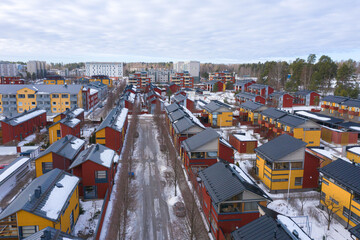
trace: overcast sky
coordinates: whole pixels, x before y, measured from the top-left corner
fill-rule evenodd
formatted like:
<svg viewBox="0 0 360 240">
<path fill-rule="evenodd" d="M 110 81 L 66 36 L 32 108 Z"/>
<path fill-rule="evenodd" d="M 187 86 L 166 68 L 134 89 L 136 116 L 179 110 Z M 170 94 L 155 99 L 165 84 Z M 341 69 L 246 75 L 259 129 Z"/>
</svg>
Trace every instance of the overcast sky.
<svg viewBox="0 0 360 240">
<path fill-rule="evenodd" d="M 45 60 L 49 62 L 104 61 L 122 61 L 126 62 L 139 61 L 163 61 L 196 60 L 203 62 L 226 63 L 239 63 L 272 60 L 293 60 L 297 57 L 305 57 L 312 52 L 318 55 L 326 54 L 336 60 L 349 59 L 360 60 L 360 0 L 285 0 L 281 1 L 271 0 L 222 0 L 210 1 L 188 0 L 116 0 L 112 1 L 100 0 L 0 0 L 0 60 Z"/>
</svg>

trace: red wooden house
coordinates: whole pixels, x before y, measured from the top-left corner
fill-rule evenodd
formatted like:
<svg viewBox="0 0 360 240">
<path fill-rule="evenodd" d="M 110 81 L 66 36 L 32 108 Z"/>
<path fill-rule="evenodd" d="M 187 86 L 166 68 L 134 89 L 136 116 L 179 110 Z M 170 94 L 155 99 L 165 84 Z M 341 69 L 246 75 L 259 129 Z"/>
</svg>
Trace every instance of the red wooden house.
<svg viewBox="0 0 360 240">
<path fill-rule="evenodd" d="M 5 119 L 1 121 L 3 144 L 14 140 L 21 141 L 28 136 L 36 132 L 40 128 L 46 127 L 46 111 L 35 108 L 34 110 L 26 111 L 19 115 L 15 117 L 9 118 L 5 117 Z"/>
<path fill-rule="evenodd" d="M 80 120 L 82 123 L 84 120 L 84 109 L 80 108 L 75 108 L 71 110 L 69 109 L 57 115 L 53 118 L 53 121 L 56 122 L 60 120 L 66 118 L 64 117 L 68 116 L 72 118 L 76 118 Z"/>
<path fill-rule="evenodd" d="M 49 140 L 50 144 L 54 143 L 55 141 L 59 140 L 67 135 L 72 135 L 77 137 L 80 138 L 80 128 L 81 130 L 80 124 L 80 120 L 76 118 L 72 118 L 69 114 L 66 117 L 57 122 L 53 124 L 49 127 Z"/>
<path fill-rule="evenodd" d="M 233 133 L 229 135 L 229 143 L 240 153 L 255 154 L 254 149 L 257 147 L 258 143 L 256 138 L 252 136 L 247 132 L 241 132 L 237 133 Z"/>
<path fill-rule="evenodd" d="M 165 119 L 168 125 L 168 126 L 170 130 L 170 127 L 172 123 L 171 121 L 170 123 L 169 115 L 171 115 L 171 113 L 179 109 L 181 109 L 180 105 L 176 103 L 172 103 L 172 104 L 165 106 Z M 171 132 L 171 131 L 172 130 L 168 131 Z"/>
<path fill-rule="evenodd" d="M 84 87 L 82 90 L 83 96 L 83 106 L 85 110 L 89 110 L 95 106 L 99 101 L 99 91 L 93 88 L 88 87 Z"/>
<path fill-rule="evenodd" d="M 214 80 L 212 81 L 207 82 L 205 83 L 206 89 L 204 90 L 215 92 L 220 92 L 225 91 L 225 83 L 224 83 L 220 81 Z"/>
<path fill-rule="evenodd" d="M 235 165 L 222 162 L 219 162 L 199 172 L 202 201 L 202 208 L 208 225 L 209 231 L 215 239 L 228 239 L 231 232 L 259 218 L 259 205 L 266 206 L 268 201 L 272 199 L 254 182 L 251 179 L 244 171 Z"/>
<path fill-rule="evenodd" d="M 254 94 L 263 96 L 264 98 L 268 98 L 268 96 L 274 92 L 274 89 L 271 87 L 267 85 L 261 84 L 253 84 L 249 86 L 248 87 L 248 92 L 250 92 Z"/>
<path fill-rule="evenodd" d="M 255 83 L 255 81 L 248 79 L 244 79 L 246 80 L 240 80 L 235 82 L 234 87 L 234 91 L 237 92 L 247 92 L 248 90 L 248 86 L 249 86 Z"/>
<path fill-rule="evenodd" d="M 100 125 L 95 134 L 96 136 L 96 143 L 102 144 L 120 154 L 123 146 L 126 131 L 128 123 L 128 108 L 122 108 L 116 107 L 110 112 Z"/>
<path fill-rule="evenodd" d="M 300 105 L 311 106 L 315 106 L 319 105 L 320 99 L 320 95 L 317 93 L 313 91 L 309 90 L 303 90 L 295 92 L 294 97 L 293 105 Z"/>
<path fill-rule="evenodd" d="M 126 91 L 120 98 L 120 104 L 121 106 L 126 108 L 129 109 L 129 112 L 132 112 L 133 108 L 135 102 L 136 94 L 135 94 L 130 91 Z"/>
<path fill-rule="evenodd" d="M 193 116 L 185 114 L 186 115 L 172 122 L 172 132 L 174 144 L 180 151 L 181 142 L 199 133 L 205 129 L 205 128 L 202 123 Z"/>
<path fill-rule="evenodd" d="M 180 90 L 182 88 L 180 86 L 174 83 L 169 83 L 168 89 L 173 93 L 174 93 Z"/>
<path fill-rule="evenodd" d="M 187 96 L 185 92 L 184 91 L 185 95 L 181 93 L 183 92 L 182 91 L 172 96 L 171 101 L 173 103 L 177 103 L 182 106 L 186 107 L 188 110 L 193 111 L 194 111 L 195 107 L 194 106 L 194 101 L 190 100 Z"/>
<path fill-rule="evenodd" d="M 267 100 L 267 104 L 269 107 L 282 108 L 290 108 L 294 105 L 293 104 L 294 97 L 289 94 L 285 92 L 272 92 L 274 93 L 270 94 L 268 99 Z"/>
<path fill-rule="evenodd" d="M 85 150 L 81 152 L 71 165 L 70 168 L 73 174 L 81 179 L 79 187 L 79 194 L 85 198 L 85 199 L 104 198 L 107 191 L 111 192 L 114 182 L 114 178 L 116 171 L 117 164 L 119 160 L 119 155 L 114 151 L 100 144 L 96 144 Z"/>
<path fill-rule="evenodd" d="M 207 128 L 199 133 L 183 141 L 181 147 L 181 156 L 188 176 L 192 177 L 196 176 L 197 172 L 202 169 L 209 167 L 217 162 L 221 159 L 230 163 L 234 163 L 234 151 L 231 145 L 218 134 L 213 128 Z"/>
<path fill-rule="evenodd" d="M 245 102 L 248 101 L 259 102 L 257 103 L 265 104 L 266 100 L 263 96 L 253 94 L 245 92 L 241 92 L 237 94 L 236 93 L 235 98 L 236 102 L 240 104 Z"/>
<path fill-rule="evenodd" d="M 25 84 L 25 83 L 24 79 L 20 79 L 20 77 L 0 77 L 0 81 L 1 79 L 0 83 L 3 84 Z"/>
</svg>

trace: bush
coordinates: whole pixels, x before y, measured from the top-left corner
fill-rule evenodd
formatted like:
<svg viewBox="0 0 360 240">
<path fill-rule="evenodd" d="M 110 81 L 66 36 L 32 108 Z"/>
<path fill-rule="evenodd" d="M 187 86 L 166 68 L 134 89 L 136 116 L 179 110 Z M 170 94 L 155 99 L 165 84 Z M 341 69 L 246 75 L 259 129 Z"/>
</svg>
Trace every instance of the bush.
<svg viewBox="0 0 360 240">
<path fill-rule="evenodd" d="M 28 142 L 30 143 L 25 143 L 24 146 L 35 146 L 35 143 L 33 142 Z"/>
<path fill-rule="evenodd" d="M 85 212 L 81 204 L 79 202 L 79 215 L 81 215 L 85 213 Z"/>
</svg>

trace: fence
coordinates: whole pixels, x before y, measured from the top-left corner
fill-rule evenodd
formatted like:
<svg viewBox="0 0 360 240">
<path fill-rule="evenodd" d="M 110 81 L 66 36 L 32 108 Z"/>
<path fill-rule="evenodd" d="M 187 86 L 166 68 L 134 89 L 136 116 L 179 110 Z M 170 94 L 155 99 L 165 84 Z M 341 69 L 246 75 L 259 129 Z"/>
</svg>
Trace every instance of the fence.
<svg viewBox="0 0 360 240">
<path fill-rule="evenodd" d="M 109 188 L 106 192 L 104 199 L 103 205 L 102 207 L 99 221 L 98 221 L 95 233 L 95 239 L 98 240 L 99 240 L 103 224 L 104 218 L 106 214 L 107 207 L 109 202 L 110 195 L 109 192 Z M 111 191 L 110 192 L 111 194 Z"/>
</svg>

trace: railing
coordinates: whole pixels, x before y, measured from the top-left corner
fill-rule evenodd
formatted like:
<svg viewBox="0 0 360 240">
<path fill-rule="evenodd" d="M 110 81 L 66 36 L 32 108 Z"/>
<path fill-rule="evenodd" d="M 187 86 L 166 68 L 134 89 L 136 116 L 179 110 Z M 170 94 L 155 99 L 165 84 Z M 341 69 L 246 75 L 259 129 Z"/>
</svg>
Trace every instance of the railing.
<svg viewBox="0 0 360 240">
<path fill-rule="evenodd" d="M 103 204 L 100 215 L 100 218 L 97 224 L 97 226 L 94 235 L 96 240 L 99 240 L 103 224 L 105 215 L 106 215 L 106 212 L 110 196 L 109 192 L 109 188 L 106 192 L 104 199 Z"/>
</svg>

